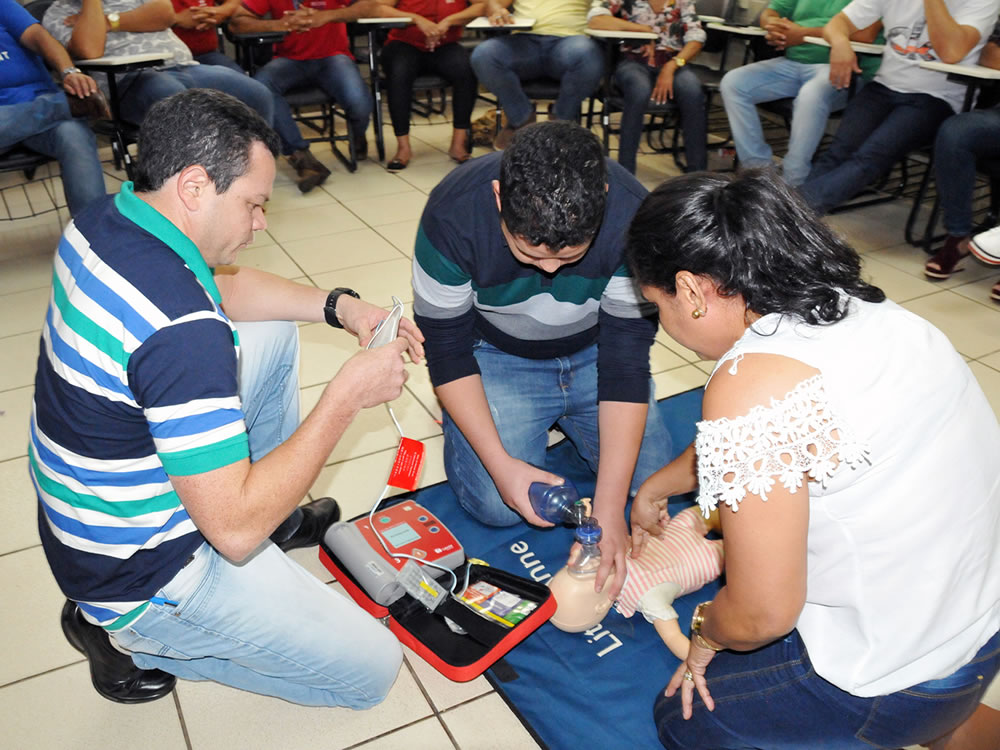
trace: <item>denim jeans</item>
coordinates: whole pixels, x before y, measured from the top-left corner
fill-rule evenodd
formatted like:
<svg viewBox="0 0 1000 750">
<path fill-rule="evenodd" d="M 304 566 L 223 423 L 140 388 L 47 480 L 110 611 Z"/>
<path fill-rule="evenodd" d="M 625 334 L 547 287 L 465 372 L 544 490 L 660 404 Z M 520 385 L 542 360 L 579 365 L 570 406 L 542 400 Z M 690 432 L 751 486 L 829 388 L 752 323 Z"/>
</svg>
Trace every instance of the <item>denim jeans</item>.
<svg viewBox="0 0 1000 750">
<path fill-rule="evenodd" d="M 122 76 L 119 86 L 122 117 L 129 122 L 140 124 L 151 104 L 171 95 L 190 88 L 208 88 L 222 91 L 239 99 L 256 111 L 270 124 L 274 121 L 274 101 L 271 92 L 261 84 L 243 73 L 227 67 L 216 65 L 185 65 L 160 70 L 146 69 Z"/>
<path fill-rule="evenodd" d="M 285 155 L 308 148 L 308 143 L 302 136 L 292 116 L 291 109 L 283 97 L 285 92 L 298 86 L 314 85 L 320 88 L 342 107 L 357 134 L 364 134 L 373 107 L 371 94 L 361 77 L 356 63 L 347 55 L 334 55 L 328 57 L 309 60 L 295 60 L 279 57 L 273 59 L 256 72 L 255 79 L 267 86 L 274 96 L 274 128 L 282 141 L 282 150 Z"/>
<path fill-rule="evenodd" d="M 492 416 L 503 445 L 510 456 L 540 467 L 544 466 L 549 427 L 557 423 L 593 471 L 597 472 L 599 453 L 597 383 L 597 346 L 593 345 L 570 356 L 540 360 L 517 357 L 501 351 L 482 339 L 475 343 L 475 355 Z M 494 526 L 511 526 L 524 520 L 503 502 L 491 477 L 470 445 L 446 411 L 443 420 L 445 469 L 449 482 L 463 508 L 482 523 Z M 671 438 L 657 409 L 651 383 L 650 406 L 641 448 L 631 487 L 633 493 L 648 476 L 666 464 L 671 456 Z"/>
<path fill-rule="evenodd" d="M 961 237 L 971 234 L 973 228 L 972 207 L 977 159 L 1000 159 L 1000 106 L 986 110 L 979 110 L 958 114 L 946 120 L 938 132 L 935 144 L 935 177 L 943 211 L 944 226 L 948 234 Z"/>
<path fill-rule="evenodd" d="M 909 152 L 931 143 L 941 123 L 953 114 L 951 106 L 943 100 L 928 94 L 899 93 L 877 82 L 866 84 L 848 103 L 831 146 L 817 158 L 807 179 L 800 189 L 807 203 L 820 214 L 824 214 L 852 197 L 890 170 L 893 164 Z"/>
<path fill-rule="evenodd" d="M 478 45 L 473 51 L 471 58 L 472 66 L 480 82 L 497 97 L 509 123 L 515 126 L 521 126 L 529 121 L 534 111 L 532 104 L 522 89 L 521 81 L 544 77 L 554 78 L 560 80 L 560 90 L 553 109 L 554 117 L 561 120 L 575 120 L 579 118 L 581 103 L 598 88 L 604 69 L 604 56 L 598 43 L 585 35 L 557 36 L 524 33 L 517 33 L 490 38 Z"/>
<path fill-rule="evenodd" d="M 731 70 L 722 79 L 720 88 L 738 158 L 743 167 L 755 167 L 772 165 L 772 151 L 765 139 L 756 105 L 794 96 L 793 113 L 788 149 L 782 164 L 784 180 L 791 186 L 798 186 L 808 177 L 815 151 L 824 133 L 830 113 L 842 109 L 847 103 L 847 90 L 837 90 L 829 83 L 829 65 L 800 63 L 780 56 Z"/>
<path fill-rule="evenodd" d="M 758 748 L 765 750 L 840 750 L 884 748 L 894 749 L 935 740 L 972 714 L 1000 666 L 1000 632 L 994 636 L 969 663 L 946 678 L 929 681 L 886 696 L 863 698 L 846 693 L 816 674 L 797 630 L 788 636 L 756 651 L 742 653 L 723 651 L 716 655 L 706 672 L 709 690 L 715 702 L 715 711 L 709 712 L 695 692 L 693 717 L 685 721 L 681 714 L 680 690 L 671 699 L 659 694 L 654 704 L 654 716 L 664 748 L 711 748 L 715 750 Z"/>
<path fill-rule="evenodd" d="M 268 540 L 245 561 L 234 565 L 205 542 L 185 567 L 156 595 L 176 604 L 152 604 L 130 625 L 112 634 L 117 644 L 132 652 L 133 661 L 142 669 L 157 668 L 184 679 L 209 680 L 302 704 L 367 708 L 380 702 L 393 684 L 403 656 L 395 636 L 365 612 L 295 563 Z M 238 323 L 241 344 L 240 391 L 250 438 L 251 459 L 258 459 L 290 435 L 298 423 L 298 342 L 295 324 L 287 322 Z"/>
<path fill-rule="evenodd" d="M 91 201 L 106 194 L 103 172 L 98 156 L 95 136 L 85 121 L 75 119 L 71 116 L 65 92 L 55 91 L 41 94 L 30 102 L 0 106 L 0 153 L 19 143 L 41 154 L 55 158 L 59 162 L 65 195 L 70 213 L 74 216 Z"/>
<path fill-rule="evenodd" d="M 633 174 L 636 170 L 636 155 L 641 137 L 644 117 L 660 69 L 631 60 L 623 60 L 614 71 L 614 82 L 623 94 L 624 106 L 620 127 L 618 162 Z M 701 82 L 691 68 L 678 68 L 674 75 L 673 100 L 679 109 L 688 171 L 701 171 L 707 169 L 707 123 L 706 98 Z"/>
<path fill-rule="evenodd" d="M 224 53 L 217 50 L 214 50 L 200 55 L 196 55 L 195 59 L 199 64 L 206 65 L 218 65 L 230 68 L 236 72 L 246 75 L 246 73 L 235 60 Z"/>
</svg>

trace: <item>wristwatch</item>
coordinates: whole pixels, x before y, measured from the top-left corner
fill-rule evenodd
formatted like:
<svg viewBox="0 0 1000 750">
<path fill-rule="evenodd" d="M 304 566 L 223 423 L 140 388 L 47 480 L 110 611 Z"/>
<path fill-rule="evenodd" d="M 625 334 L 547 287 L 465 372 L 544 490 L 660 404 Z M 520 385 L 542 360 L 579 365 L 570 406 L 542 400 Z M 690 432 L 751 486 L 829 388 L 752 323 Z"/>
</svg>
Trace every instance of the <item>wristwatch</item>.
<svg viewBox="0 0 1000 750">
<path fill-rule="evenodd" d="M 341 295 L 346 294 L 360 300 L 360 295 L 354 290 L 349 288 L 339 287 L 331 291 L 327 298 L 324 308 L 324 313 L 326 321 L 330 326 L 337 328 L 342 328 L 344 327 L 338 318 L 336 312 L 337 303 Z"/>
<path fill-rule="evenodd" d="M 115 32 L 119 31 L 120 25 L 120 13 L 116 12 L 113 12 L 109 14 L 108 13 L 107 18 L 109 25 L 110 30 Z"/>
<path fill-rule="evenodd" d="M 74 66 L 71 66 L 64 69 L 60 72 L 60 80 L 64 80 L 68 75 L 75 74 L 79 74 L 83 72 L 80 69 Z"/>
<path fill-rule="evenodd" d="M 676 55 L 673 59 L 677 67 L 682 67 L 687 64 L 687 60 L 684 58 Z"/>
</svg>

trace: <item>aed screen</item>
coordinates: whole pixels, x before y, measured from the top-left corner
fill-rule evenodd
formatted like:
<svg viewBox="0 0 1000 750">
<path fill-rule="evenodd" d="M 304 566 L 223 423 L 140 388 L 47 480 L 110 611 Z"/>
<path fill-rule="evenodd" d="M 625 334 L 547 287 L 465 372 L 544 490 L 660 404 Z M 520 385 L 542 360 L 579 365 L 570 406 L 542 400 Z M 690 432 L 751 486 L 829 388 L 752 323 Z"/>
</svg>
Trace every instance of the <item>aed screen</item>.
<svg viewBox="0 0 1000 750">
<path fill-rule="evenodd" d="M 408 524 L 404 522 L 385 530 L 383 534 L 386 540 L 395 548 L 414 542 L 420 538 L 419 534 Z"/>
</svg>

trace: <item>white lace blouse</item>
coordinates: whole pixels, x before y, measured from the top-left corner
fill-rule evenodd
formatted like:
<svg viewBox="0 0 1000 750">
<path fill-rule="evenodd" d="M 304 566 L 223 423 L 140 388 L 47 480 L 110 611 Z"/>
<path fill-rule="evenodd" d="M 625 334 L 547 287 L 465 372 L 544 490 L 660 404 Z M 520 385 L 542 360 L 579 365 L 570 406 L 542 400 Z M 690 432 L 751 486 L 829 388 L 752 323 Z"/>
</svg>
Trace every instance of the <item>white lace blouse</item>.
<svg viewBox="0 0 1000 750">
<path fill-rule="evenodd" d="M 713 378 L 735 375 L 742 357 L 754 353 L 776 354 L 799 360 L 821 373 L 797 384 L 786 396 L 755 407 L 744 417 L 699 422 L 696 441 L 700 506 L 706 513 L 721 502 L 737 512 L 741 503 L 765 501 L 777 482 L 809 504 L 807 599 L 797 625 L 817 673 L 844 690 L 859 696 L 883 695 L 949 674 L 968 660 L 1000 627 L 1000 426 L 970 370 L 942 333 L 925 321 L 890 302 L 874 304 L 851 300 L 849 316 L 831 326 L 811 326 L 785 316 L 769 315 L 757 322 L 717 364 Z"/>
</svg>

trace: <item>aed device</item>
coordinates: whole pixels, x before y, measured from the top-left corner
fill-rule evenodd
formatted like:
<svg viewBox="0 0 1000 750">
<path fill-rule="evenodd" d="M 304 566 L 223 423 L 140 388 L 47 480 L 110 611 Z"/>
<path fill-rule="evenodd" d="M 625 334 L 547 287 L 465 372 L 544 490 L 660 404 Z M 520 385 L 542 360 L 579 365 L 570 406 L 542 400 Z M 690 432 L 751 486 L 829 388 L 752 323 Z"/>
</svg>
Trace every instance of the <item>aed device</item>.
<svg viewBox="0 0 1000 750">
<path fill-rule="evenodd" d="M 396 579 L 398 573 L 409 558 L 395 558 L 386 552 L 375 533 L 376 528 L 390 552 L 411 556 L 419 562 L 435 563 L 445 570 L 425 565 L 421 569 L 435 577 L 446 575 L 446 571 L 458 568 L 465 560 L 465 553 L 461 545 L 447 527 L 426 508 L 411 500 L 406 500 L 352 521 L 337 523 L 330 527 L 324 537 L 325 545 L 338 559 L 371 599 L 381 606 L 387 606 L 401 598 L 406 592 Z"/>
</svg>

